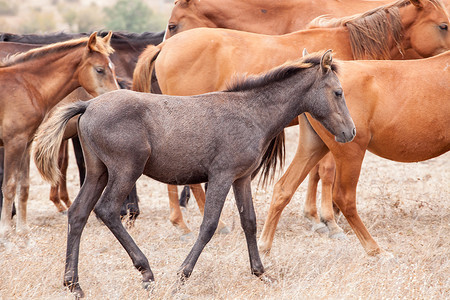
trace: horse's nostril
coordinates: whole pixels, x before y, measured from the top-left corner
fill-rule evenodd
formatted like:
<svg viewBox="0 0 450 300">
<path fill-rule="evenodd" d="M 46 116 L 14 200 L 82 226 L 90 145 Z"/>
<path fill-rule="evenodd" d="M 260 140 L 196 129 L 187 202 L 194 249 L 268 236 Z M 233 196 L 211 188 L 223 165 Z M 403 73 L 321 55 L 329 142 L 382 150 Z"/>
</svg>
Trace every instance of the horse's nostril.
<svg viewBox="0 0 450 300">
<path fill-rule="evenodd" d="M 356 136 L 356 128 L 353 128 L 352 132 L 353 136 Z"/>
</svg>

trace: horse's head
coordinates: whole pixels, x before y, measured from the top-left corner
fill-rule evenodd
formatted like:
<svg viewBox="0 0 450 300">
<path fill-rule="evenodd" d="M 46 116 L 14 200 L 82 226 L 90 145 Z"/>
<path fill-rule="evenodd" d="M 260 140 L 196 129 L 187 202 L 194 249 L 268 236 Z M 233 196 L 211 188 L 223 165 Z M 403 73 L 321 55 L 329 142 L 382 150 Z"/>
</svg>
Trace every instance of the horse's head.
<svg viewBox="0 0 450 300">
<path fill-rule="evenodd" d="M 78 80 L 81 86 L 89 93 L 95 97 L 99 95 L 119 88 L 117 83 L 113 64 L 108 56 L 114 51 L 110 46 L 111 32 L 103 38 L 97 37 L 97 33 L 95 32 L 90 35 L 77 73 Z"/>
<path fill-rule="evenodd" d="M 176 0 L 169 19 L 164 39 L 167 39 L 176 34 L 180 32 L 195 28 L 202 27 L 208 27 L 213 28 L 217 27 L 212 21 L 207 18 L 205 13 L 196 6 L 194 1 L 188 0 Z M 206 3 L 202 3 L 201 9 L 204 10 Z"/>
<path fill-rule="evenodd" d="M 436 55 L 450 49 L 449 16 L 445 8 L 439 0 L 410 0 L 412 5 L 405 7 L 409 12 L 403 15 L 402 24 L 409 24 L 409 30 L 405 31 L 411 47 L 420 57 L 428 57 Z"/>
<path fill-rule="evenodd" d="M 312 105 L 309 111 L 313 118 L 317 119 L 328 131 L 334 135 L 337 142 L 344 143 L 352 141 L 356 134 L 356 129 L 346 104 L 343 90 L 336 73 L 336 66 L 333 64 L 331 50 L 328 50 L 322 55 L 318 72 L 316 79 L 313 85 L 315 92 L 314 96 L 316 100 Z M 307 55 L 306 49 L 302 54 Z M 305 57 L 306 61 L 307 63 L 307 57 Z"/>
</svg>

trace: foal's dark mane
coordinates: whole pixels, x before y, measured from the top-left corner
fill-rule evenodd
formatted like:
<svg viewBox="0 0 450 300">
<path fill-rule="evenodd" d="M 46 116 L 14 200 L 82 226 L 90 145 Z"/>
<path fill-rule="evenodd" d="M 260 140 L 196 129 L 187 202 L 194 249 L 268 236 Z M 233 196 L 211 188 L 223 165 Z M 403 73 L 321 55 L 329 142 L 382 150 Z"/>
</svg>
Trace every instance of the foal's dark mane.
<svg viewBox="0 0 450 300">
<path fill-rule="evenodd" d="M 253 75 L 246 77 L 244 76 L 236 79 L 224 92 L 231 92 L 246 91 L 265 86 L 270 83 L 282 81 L 304 70 L 320 65 L 322 54 L 320 53 L 313 53 L 299 60 L 288 62 L 271 70 L 263 75 Z M 272 182 L 275 176 L 278 163 L 280 164 L 280 169 L 283 168 L 285 157 L 285 135 L 283 131 L 272 140 L 263 156 L 260 164 L 252 175 L 253 179 L 262 170 L 260 181 L 263 187 L 268 183 Z M 331 70 L 337 73 L 338 69 L 336 64 L 332 62 Z"/>
<path fill-rule="evenodd" d="M 378 7 L 363 13 L 347 17 L 329 19 L 324 16 L 320 16 L 316 18 L 309 23 L 308 28 L 328 28 L 346 26 L 349 30 L 351 46 L 354 59 L 390 59 L 389 37 L 391 37 L 402 52 L 403 50 L 400 42 L 403 35 L 403 29 L 399 12 L 399 8 L 413 4 L 408 0 L 400 0 L 393 3 Z M 444 9 L 440 0 L 427 0 L 436 6 Z"/>
<path fill-rule="evenodd" d="M 322 54 L 320 53 L 315 53 L 309 55 L 304 58 L 295 61 L 291 61 L 287 62 L 280 66 L 274 68 L 270 71 L 261 75 L 252 75 L 248 76 L 242 75 L 238 75 L 230 84 L 224 92 L 231 92 L 244 91 L 262 87 L 268 84 L 273 82 L 277 82 L 288 78 L 294 75 L 303 70 L 320 65 Z M 331 66 L 331 69 L 335 72 L 337 72 L 338 68 L 334 62 Z"/>
<path fill-rule="evenodd" d="M 8 67 L 43 57 L 48 55 L 53 54 L 86 46 L 89 38 L 83 38 L 61 42 L 48 45 L 38 48 L 32 49 L 26 52 L 14 54 L 3 59 L 0 63 L 0 68 Z M 105 44 L 97 41 L 96 48 L 102 53 L 109 54 L 113 52 L 113 48 L 109 47 L 107 49 Z"/>
</svg>

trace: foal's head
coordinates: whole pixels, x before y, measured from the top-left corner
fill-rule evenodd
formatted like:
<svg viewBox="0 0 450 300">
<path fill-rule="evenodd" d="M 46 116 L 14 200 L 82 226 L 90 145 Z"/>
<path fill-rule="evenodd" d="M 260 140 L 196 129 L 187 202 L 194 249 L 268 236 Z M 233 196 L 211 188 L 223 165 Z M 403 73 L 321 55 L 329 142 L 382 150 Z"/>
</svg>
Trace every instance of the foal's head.
<svg viewBox="0 0 450 300">
<path fill-rule="evenodd" d="M 356 129 L 345 102 L 343 90 L 337 75 L 337 67 L 332 60 L 331 50 L 326 51 L 321 57 L 316 54 L 308 55 L 305 48 L 304 53 L 303 63 L 317 65 L 319 69 L 317 77 L 312 86 L 314 100 L 310 105 L 308 112 L 316 119 L 331 133 L 335 136 L 336 141 L 343 143 L 352 141 L 356 133 Z"/>
<path fill-rule="evenodd" d="M 81 86 L 85 88 L 89 93 L 95 97 L 108 91 L 115 90 L 119 88 L 115 79 L 115 73 L 114 66 L 109 57 L 109 56 L 114 50 L 110 47 L 111 32 L 103 38 L 97 37 L 97 33 L 95 32 L 90 35 L 83 53 L 81 62 L 77 72 L 77 78 Z"/>
</svg>

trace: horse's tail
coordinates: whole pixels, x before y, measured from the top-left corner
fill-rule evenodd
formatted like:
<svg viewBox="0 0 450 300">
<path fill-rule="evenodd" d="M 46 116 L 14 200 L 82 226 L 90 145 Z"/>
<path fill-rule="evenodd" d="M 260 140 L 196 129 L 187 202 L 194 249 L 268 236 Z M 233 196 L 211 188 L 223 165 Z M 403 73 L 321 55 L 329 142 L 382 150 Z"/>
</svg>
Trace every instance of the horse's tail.
<svg viewBox="0 0 450 300">
<path fill-rule="evenodd" d="M 140 92 L 144 92 L 149 93 L 151 92 L 151 81 L 154 70 L 154 63 L 161 50 L 161 46 L 148 45 L 144 51 L 140 55 L 133 74 L 133 79 L 132 90 Z"/>
<path fill-rule="evenodd" d="M 57 184 L 61 175 L 58 165 L 58 155 L 66 126 L 69 120 L 76 115 L 85 113 L 90 101 L 79 101 L 74 103 L 66 105 L 56 109 L 54 113 L 39 127 L 34 140 L 34 160 L 38 170 L 42 177 L 53 185 Z"/>
<path fill-rule="evenodd" d="M 256 170 L 252 173 L 252 179 L 256 176 L 262 168 L 261 178 L 260 176 L 259 183 L 264 187 L 268 183 L 272 182 L 275 176 L 276 170 L 278 163 L 280 164 L 280 169 L 282 169 L 284 165 L 285 155 L 285 135 L 284 130 L 271 141 L 266 151 L 263 156 L 260 164 Z"/>
</svg>

